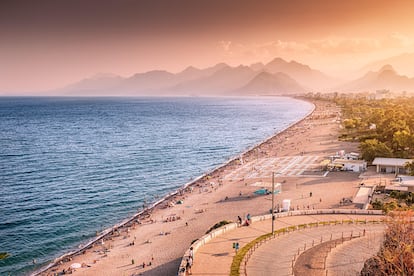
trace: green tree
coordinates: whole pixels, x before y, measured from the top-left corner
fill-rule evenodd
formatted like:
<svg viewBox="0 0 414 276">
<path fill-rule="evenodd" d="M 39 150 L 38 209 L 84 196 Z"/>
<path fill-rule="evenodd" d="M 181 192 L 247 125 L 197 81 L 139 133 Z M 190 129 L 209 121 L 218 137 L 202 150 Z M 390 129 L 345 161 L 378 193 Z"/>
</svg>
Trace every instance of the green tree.
<svg viewBox="0 0 414 276">
<path fill-rule="evenodd" d="M 414 176 L 414 161 L 410 161 L 412 162 L 406 162 L 404 166 L 404 167 L 407 171 L 410 174 L 408 175 Z"/>
<path fill-rule="evenodd" d="M 354 120 L 352 119 L 345 119 L 343 122 L 344 127 L 347 129 L 352 129 L 356 127 L 356 124 Z"/>
<path fill-rule="evenodd" d="M 391 157 L 392 155 L 392 151 L 385 143 L 381 142 L 380 142 L 376 139 L 369 139 L 362 142 L 361 142 L 360 146 L 361 154 L 362 158 L 368 162 L 372 162 L 376 157 Z"/>
<path fill-rule="evenodd" d="M 413 138 L 409 131 L 410 130 L 405 129 L 403 130 L 399 130 L 394 133 L 393 138 L 393 144 L 398 148 L 396 149 L 401 149 L 408 148 L 412 146 L 412 138 Z"/>
</svg>

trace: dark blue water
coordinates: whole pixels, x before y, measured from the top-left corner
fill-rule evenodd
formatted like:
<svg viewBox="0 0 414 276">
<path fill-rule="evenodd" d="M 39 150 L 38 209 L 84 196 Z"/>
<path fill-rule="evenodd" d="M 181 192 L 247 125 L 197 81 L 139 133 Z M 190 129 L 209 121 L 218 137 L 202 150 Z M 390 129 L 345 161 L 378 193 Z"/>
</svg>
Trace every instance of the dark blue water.
<svg viewBox="0 0 414 276">
<path fill-rule="evenodd" d="M 9 272 L 13 275 L 25 274 L 94 237 L 96 232 L 107 228 L 137 212 L 145 201 L 150 202 L 176 189 L 192 179 L 228 160 L 250 146 L 277 132 L 301 118 L 312 109 L 312 104 L 288 98 L 64 98 L 0 98 L 0 252 L 8 252 L 12 256 L 0 262 L 0 276 Z M 37 265 L 32 265 L 32 259 L 37 259 Z"/>
</svg>

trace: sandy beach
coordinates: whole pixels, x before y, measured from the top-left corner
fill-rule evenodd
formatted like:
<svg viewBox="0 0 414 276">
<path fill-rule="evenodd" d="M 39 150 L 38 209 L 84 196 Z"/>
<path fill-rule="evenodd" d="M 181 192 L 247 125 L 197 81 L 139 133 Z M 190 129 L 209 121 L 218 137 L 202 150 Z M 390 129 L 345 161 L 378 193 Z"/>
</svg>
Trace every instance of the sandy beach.
<svg viewBox="0 0 414 276">
<path fill-rule="evenodd" d="M 202 236 L 211 226 L 222 220 L 236 221 L 238 216 L 245 217 L 249 212 L 252 216 L 268 213 L 271 206 L 271 195 L 256 195 L 252 192 L 271 183 L 271 173 L 275 172 L 276 182 L 281 183 L 282 192 L 275 196 L 276 202 L 280 207 L 283 199 L 290 199 L 292 209 L 343 208 L 356 208 L 353 204 L 340 205 L 341 199 L 354 197 L 359 183 L 358 173 L 346 172 L 331 172 L 325 176 L 319 170 L 321 161 L 341 150 L 346 152 L 357 151 L 357 144 L 337 141 L 340 110 L 331 103 L 315 100 L 315 111 L 303 120 L 251 150 L 238 159 L 202 178 L 182 192 L 172 197 L 129 225 L 118 229 L 79 254 L 67 258 L 40 275 L 52 275 L 66 271 L 72 264 L 77 263 L 83 266 L 72 271 L 73 275 L 176 275 L 183 255 L 190 245 L 192 241 Z"/>
</svg>

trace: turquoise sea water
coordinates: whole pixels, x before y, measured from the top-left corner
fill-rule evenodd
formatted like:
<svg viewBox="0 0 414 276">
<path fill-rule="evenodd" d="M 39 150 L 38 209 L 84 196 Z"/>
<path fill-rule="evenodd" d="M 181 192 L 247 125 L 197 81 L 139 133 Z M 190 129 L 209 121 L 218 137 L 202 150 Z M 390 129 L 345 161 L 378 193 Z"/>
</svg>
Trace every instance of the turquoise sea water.
<svg viewBox="0 0 414 276">
<path fill-rule="evenodd" d="M 96 232 L 107 228 L 132 215 L 142 208 L 143 202 L 153 202 L 196 177 L 226 161 L 249 147 L 292 124 L 310 112 L 313 106 L 307 102 L 281 97 L 256 98 L 0 98 L 0 252 L 8 252 L 12 256 L 0 262 L 0 275 L 19 275 L 28 273 L 94 237 Z M 31 264 L 33 259 L 37 261 L 36 265 Z"/>
</svg>

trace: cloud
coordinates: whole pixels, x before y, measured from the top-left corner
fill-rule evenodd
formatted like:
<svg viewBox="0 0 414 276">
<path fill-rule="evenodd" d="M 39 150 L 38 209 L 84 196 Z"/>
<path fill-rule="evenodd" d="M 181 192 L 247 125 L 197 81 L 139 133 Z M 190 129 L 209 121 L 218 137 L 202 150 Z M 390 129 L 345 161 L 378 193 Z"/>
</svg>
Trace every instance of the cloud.
<svg viewBox="0 0 414 276">
<path fill-rule="evenodd" d="M 276 56 L 284 56 L 288 54 L 292 55 L 301 52 L 308 51 L 308 47 L 307 45 L 292 41 L 285 41 L 277 40 L 275 41 L 271 41 L 259 44 L 260 43 L 245 44 L 228 41 L 219 41 L 217 44 L 222 53 L 223 57 L 228 58 L 235 60 L 242 60 L 245 62 L 255 62 L 259 60 L 263 60 L 262 61 L 270 59 Z"/>
<path fill-rule="evenodd" d="M 381 48 L 380 41 L 375 39 L 355 38 L 350 39 L 338 38 L 326 38 L 328 39 L 316 40 L 312 40 L 307 43 L 309 49 L 312 53 L 316 53 L 326 55 L 334 54 L 337 55 L 361 53 L 369 52 Z"/>
<path fill-rule="evenodd" d="M 236 58 L 236 57 L 249 59 L 264 60 L 278 56 L 285 57 L 306 56 L 310 55 L 329 56 L 343 56 L 361 54 L 371 54 L 375 52 L 382 52 L 382 51 L 399 49 L 403 50 L 408 48 L 414 46 L 413 41 L 408 37 L 399 33 L 392 33 L 382 38 L 351 38 L 336 36 L 327 37 L 322 39 L 312 40 L 300 42 L 296 41 L 289 41 L 277 40 L 260 43 L 242 44 L 229 41 L 220 41 L 219 44 L 225 56 Z"/>
<path fill-rule="evenodd" d="M 230 47 L 232 43 L 231 41 L 225 41 L 223 40 L 218 42 L 218 47 L 223 49 L 225 52 L 229 52 L 230 51 Z"/>
<path fill-rule="evenodd" d="M 381 39 L 373 38 L 346 38 L 338 37 L 328 38 L 320 40 L 312 40 L 307 43 L 309 49 L 315 53 L 324 54 L 335 54 L 342 55 L 362 53 L 368 53 L 374 51 L 379 51 L 402 48 L 405 48 L 413 45 L 412 41 L 407 37 L 401 34 L 393 33 Z"/>
<path fill-rule="evenodd" d="M 391 48 L 407 47 L 411 47 L 413 46 L 413 42 L 411 38 L 400 33 L 392 33 L 386 37 L 382 40 L 382 44 L 384 47 Z"/>
</svg>

